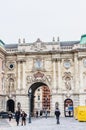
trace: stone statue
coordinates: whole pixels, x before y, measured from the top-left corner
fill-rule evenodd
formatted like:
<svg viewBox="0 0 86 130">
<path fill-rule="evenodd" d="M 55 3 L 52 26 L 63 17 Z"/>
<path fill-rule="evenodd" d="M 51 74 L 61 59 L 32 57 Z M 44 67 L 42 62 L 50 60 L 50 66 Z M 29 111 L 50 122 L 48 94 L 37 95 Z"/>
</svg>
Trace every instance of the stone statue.
<svg viewBox="0 0 86 130">
<path fill-rule="evenodd" d="M 67 90 L 71 90 L 71 80 L 68 76 L 65 80 L 66 80 L 65 83 L 66 88 Z"/>
<path fill-rule="evenodd" d="M 9 81 L 9 90 L 10 92 L 14 91 L 14 81 L 15 80 L 11 79 Z"/>
</svg>

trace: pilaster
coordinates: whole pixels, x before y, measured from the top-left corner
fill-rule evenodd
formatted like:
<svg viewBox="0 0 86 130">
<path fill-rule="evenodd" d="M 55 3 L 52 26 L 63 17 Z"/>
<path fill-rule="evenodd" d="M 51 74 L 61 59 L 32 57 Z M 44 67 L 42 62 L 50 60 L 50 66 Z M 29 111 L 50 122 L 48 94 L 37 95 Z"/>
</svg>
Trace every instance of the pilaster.
<svg viewBox="0 0 86 130">
<path fill-rule="evenodd" d="M 56 80 L 57 82 L 56 75 L 56 60 L 53 60 L 53 92 L 56 93 L 57 84 Z"/>
<path fill-rule="evenodd" d="M 19 90 L 20 88 L 20 61 L 18 61 L 18 83 L 17 86 Z"/>
<path fill-rule="evenodd" d="M 79 67 L 78 58 L 78 54 L 76 52 L 74 55 L 74 91 L 80 90 L 79 89 Z"/>
<path fill-rule="evenodd" d="M 25 62 L 23 60 L 22 67 L 23 65 L 22 69 L 23 67 L 22 72 L 22 79 L 23 77 L 22 81 L 23 79 L 22 84 L 22 88 L 25 89 Z"/>
<path fill-rule="evenodd" d="M 83 90 L 83 77 L 82 64 L 82 58 L 79 58 L 79 75 L 80 87 L 79 89 L 81 93 Z"/>
<path fill-rule="evenodd" d="M 58 66 L 57 70 L 58 68 L 58 90 L 60 90 L 61 86 L 60 88 L 61 84 L 61 62 L 60 64 L 61 61 L 59 59 L 57 65 L 58 63 L 57 67 Z"/>
</svg>

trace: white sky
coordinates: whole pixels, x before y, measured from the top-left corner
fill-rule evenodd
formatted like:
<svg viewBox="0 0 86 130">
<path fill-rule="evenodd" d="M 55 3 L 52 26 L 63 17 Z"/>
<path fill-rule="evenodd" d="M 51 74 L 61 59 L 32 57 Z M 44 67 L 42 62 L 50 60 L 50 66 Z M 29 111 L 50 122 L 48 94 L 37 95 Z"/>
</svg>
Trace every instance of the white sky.
<svg viewBox="0 0 86 130">
<path fill-rule="evenodd" d="M 37 40 L 37 38 L 39 38 L 43 41 L 52 41 L 53 36 L 57 39 L 58 35 L 59 36 L 61 41 L 67 41 L 76 40 L 80 40 L 80 38 L 82 34 L 86 34 L 86 0 L 0 0 L 0 39 L 4 41 L 6 43 L 17 43 L 19 38 L 23 39 L 24 37 L 26 40 L 26 42 L 33 42 Z"/>
</svg>

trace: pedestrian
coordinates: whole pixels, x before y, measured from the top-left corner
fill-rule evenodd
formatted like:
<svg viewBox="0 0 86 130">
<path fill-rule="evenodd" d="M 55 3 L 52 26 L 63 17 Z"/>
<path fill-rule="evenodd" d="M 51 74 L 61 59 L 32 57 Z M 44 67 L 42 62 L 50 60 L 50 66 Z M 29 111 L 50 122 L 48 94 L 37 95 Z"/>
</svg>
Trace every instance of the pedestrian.
<svg viewBox="0 0 86 130">
<path fill-rule="evenodd" d="M 38 118 L 38 111 L 36 111 L 36 118 Z"/>
<path fill-rule="evenodd" d="M 15 114 L 15 118 L 17 123 L 17 127 L 19 125 L 20 115 L 20 111 L 18 109 Z"/>
<path fill-rule="evenodd" d="M 56 108 L 55 113 L 57 121 L 57 124 L 60 124 L 59 119 L 61 113 L 60 112 L 59 108 Z"/>
<path fill-rule="evenodd" d="M 22 127 L 24 125 L 26 125 L 26 120 L 27 114 L 23 111 L 22 110 L 21 118 L 22 124 L 21 122 Z"/>
<path fill-rule="evenodd" d="M 69 118 L 71 115 L 71 111 L 69 109 L 68 114 L 69 112 Z"/>
<path fill-rule="evenodd" d="M 47 120 L 47 114 L 48 114 L 47 110 L 45 110 L 45 117 Z"/>
<path fill-rule="evenodd" d="M 11 121 L 12 117 L 12 114 L 10 110 L 8 114 L 9 121 Z"/>
<path fill-rule="evenodd" d="M 40 116 L 41 118 L 43 113 L 41 109 L 40 114 Z"/>
</svg>

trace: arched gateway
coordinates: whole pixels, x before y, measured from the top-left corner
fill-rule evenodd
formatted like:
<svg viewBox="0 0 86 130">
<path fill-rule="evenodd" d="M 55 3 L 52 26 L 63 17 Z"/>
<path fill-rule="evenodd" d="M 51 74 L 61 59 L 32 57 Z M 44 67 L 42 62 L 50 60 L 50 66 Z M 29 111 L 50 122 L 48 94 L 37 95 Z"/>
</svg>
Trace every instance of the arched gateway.
<svg viewBox="0 0 86 130">
<path fill-rule="evenodd" d="M 41 112 L 45 112 L 46 109 L 49 113 L 50 111 L 50 96 L 51 96 L 49 87 L 44 83 L 42 82 L 35 82 L 37 83 L 33 83 L 30 87 L 31 88 L 28 88 L 32 90 L 31 95 L 31 111 L 32 117 L 33 115 L 34 117 L 37 110 L 39 113 L 40 116 L 40 112 Z"/>
</svg>

